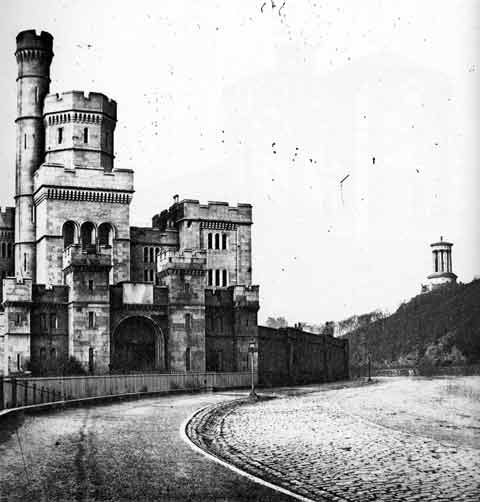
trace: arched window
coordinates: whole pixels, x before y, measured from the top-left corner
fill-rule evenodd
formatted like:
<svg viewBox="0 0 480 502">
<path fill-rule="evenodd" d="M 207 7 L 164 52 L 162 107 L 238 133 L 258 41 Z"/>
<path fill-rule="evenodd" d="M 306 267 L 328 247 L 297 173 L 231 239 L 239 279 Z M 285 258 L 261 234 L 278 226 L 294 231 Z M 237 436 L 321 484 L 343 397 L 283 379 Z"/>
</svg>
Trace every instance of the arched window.
<svg viewBox="0 0 480 502">
<path fill-rule="evenodd" d="M 216 233 L 215 236 L 215 249 L 220 249 L 220 234 Z"/>
<path fill-rule="evenodd" d="M 222 234 L 222 249 L 226 250 L 227 248 L 227 234 Z"/>
<path fill-rule="evenodd" d="M 98 235 L 99 245 L 104 246 L 112 246 L 113 242 L 113 230 L 110 224 L 108 223 L 103 223 L 99 226 L 98 231 Z"/>
<path fill-rule="evenodd" d="M 208 249 L 212 249 L 213 246 L 212 241 L 212 233 L 208 233 Z"/>
<path fill-rule="evenodd" d="M 149 251 L 150 251 L 150 263 L 154 263 L 154 249 L 152 246 Z"/>
<path fill-rule="evenodd" d="M 92 222 L 84 222 L 81 227 L 81 243 L 83 248 L 87 248 L 95 245 L 95 228 Z"/>
<path fill-rule="evenodd" d="M 69 246 L 75 243 L 76 226 L 74 222 L 70 221 L 68 221 L 64 223 L 62 231 L 64 245 L 64 249 L 65 249 Z"/>
</svg>

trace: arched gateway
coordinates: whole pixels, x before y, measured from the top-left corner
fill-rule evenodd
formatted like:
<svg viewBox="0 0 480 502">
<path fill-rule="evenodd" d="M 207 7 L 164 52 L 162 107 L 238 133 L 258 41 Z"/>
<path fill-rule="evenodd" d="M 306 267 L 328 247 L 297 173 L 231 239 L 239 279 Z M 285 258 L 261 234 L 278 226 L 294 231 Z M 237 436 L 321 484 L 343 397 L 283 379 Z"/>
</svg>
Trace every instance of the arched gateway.
<svg viewBox="0 0 480 502">
<path fill-rule="evenodd" d="M 118 371 L 166 370 L 165 357 L 165 343 L 162 331 L 151 319 L 141 316 L 135 316 L 124 319 L 117 327 L 114 332 L 112 339 L 112 369 Z"/>
</svg>

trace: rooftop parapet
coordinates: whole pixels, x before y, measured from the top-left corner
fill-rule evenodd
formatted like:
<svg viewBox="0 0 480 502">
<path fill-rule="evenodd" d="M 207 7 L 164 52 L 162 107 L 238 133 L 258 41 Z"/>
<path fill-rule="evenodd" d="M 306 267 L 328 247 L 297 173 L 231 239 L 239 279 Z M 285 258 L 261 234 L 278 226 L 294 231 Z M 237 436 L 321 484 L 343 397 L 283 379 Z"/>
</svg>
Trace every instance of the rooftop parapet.
<svg viewBox="0 0 480 502">
<path fill-rule="evenodd" d="M 45 99 L 44 108 L 44 116 L 55 113 L 64 112 L 81 112 L 103 114 L 116 121 L 117 115 L 117 102 L 101 93 L 95 92 L 86 93 L 83 91 L 72 90 L 61 93 L 47 95 Z"/>
<path fill-rule="evenodd" d="M 63 255 L 63 268 L 64 270 L 72 266 L 100 268 L 111 268 L 111 257 L 110 250 L 101 248 L 97 249 L 93 246 L 84 250 L 78 243 L 65 248 Z"/>
<path fill-rule="evenodd" d="M 5 303 L 32 302 L 32 279 L 27 278 L 23 279 L 12 277 L 8 277 L 3 280 L 3 302 Z"/>
<path fill-rule="evenodd" d="M 197 200 L 185 199 L 173 205 L 170 209 L 176 212 L 176 220 L 178 221 L 183 219 L 204 220 L 229 221 L 232 222 L 250 224 L 252 223 L 252 204 L 239 203 L 235 206 L 230 206 L 228 202 L 210 201 L 206 204 L 202 204 Z"/>
<path fill-rule="evenodd" d="M 172 269 L 187 270 L 203 270 L 206 264 L 206 250 L 185 250 L 181 252 L 170 250 L 160 252 L 157 262 L 157 272 L 161 273 Z"/>
<path fill-rule="evenodd" d="M 50 33 L 43 31 L 38 35 L 35 29 L 26 30 L 19 33 L 16 38 L 16 43 L 17 51 L 22 50 L 43 50 L 48 52 L 52 52 L 53 46 L 53 37 Z"/>
<path fill-rule="evenodd" d="M 236 305 L 240 306 L 249 305 L 253 305 L 258 307 L 259 303 L 259 286 L 257 285 L 248 286 L 242 285 L 233 286 L 233 301 Z"/>
<path fill-rule="evenodd" d="M 15 216 L 15 208 L 11 207 L 6 207 L 4 211 L 3 211 L 0 206 L 0 227 L 3 228 L 9 228 L 13 229 L 14 228 Z"/>
</svg>

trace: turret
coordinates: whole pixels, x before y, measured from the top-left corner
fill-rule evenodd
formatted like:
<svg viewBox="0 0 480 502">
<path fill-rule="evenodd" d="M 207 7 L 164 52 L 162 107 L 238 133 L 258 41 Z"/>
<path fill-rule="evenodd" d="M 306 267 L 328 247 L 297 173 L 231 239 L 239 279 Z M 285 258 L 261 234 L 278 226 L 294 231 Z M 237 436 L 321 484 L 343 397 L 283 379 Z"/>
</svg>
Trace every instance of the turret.
<svg viewBox="0 0 480 502">
<path fill-rule="evenodd" d="M 117 108 L 115 100 L 111 100 L 101 93 L 92 93 L 86 94 L 81 91 L 70 91 L 60 94 L 53 94 L 46 97 L 44 111 L 44 123 L 46 131 L 45 147 L 46 151 L 45 161 L 49 164 L 60 164 L 69 170 L 77 167 L 102 169 L 107 172 L 112 171 L 114 154 L 114 130 L 116 123 Z"/>
<path fill-rule="evenodd" d="M 52 49 L 53 38 L 49 33 L 43 32 L 38 36 L 34 29 L 19 33 L 16 39 L 16 50 L 15 54 L 18 68 L 17 87 L 17 114 L 16 183 L 15 198 L 16 202 L 15 245 L 15 271 L 17 277 L 30 278 L 35 279 L 35 231 L 34 227 L 35 215 L 33 200 L 33 175 L 43 161 L 44 157 L 44 138 L 43 115 L 44 99 L 49 90 L 50 78 L 50 66 L 53 55 Z"/>
</svg>

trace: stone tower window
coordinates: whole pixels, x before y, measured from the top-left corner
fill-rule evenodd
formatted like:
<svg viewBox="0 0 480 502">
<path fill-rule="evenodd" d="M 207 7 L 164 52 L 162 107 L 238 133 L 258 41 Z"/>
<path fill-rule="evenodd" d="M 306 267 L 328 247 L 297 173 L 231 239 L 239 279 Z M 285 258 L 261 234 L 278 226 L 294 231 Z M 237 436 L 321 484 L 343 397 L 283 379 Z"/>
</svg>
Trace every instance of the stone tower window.
<svg viewBox="0 0 480 502">
<path fill-rule="evenodd" d="M 5 258 L 6 256 L 6 244 L 4 241 L 1 246 L 1 254 L 2 258 Z"/>
<path fill-rule="evenodd" d="M 93 311 L 89 311 L 88 314 L 88 328 L 93 329 L 91 328 L 95 328 L 95 312 Z"/>
<path fill-rule="evenodd" d="M 228 277 L 227 270 L 222 270 L 222 284 L 225 288 L 228 284 Z"/>
<path fill-rule="evenodd" d="M 215 270 L 215 284 L 216 286 L 220 286 L 220 270 L 216 269 L 218 270 Z"/>
<path fill-rule="evenodd" d="M 82 224 L 81 229 L 81 240 L 82 246 L 83 248 L 87 248 L 94 245 L 95 243 L 95 226 L 90 222 L 86 222 Z"/>
<path fill-rule="evenodd" d="M 75 223 L 71 221 L 67 221 L 63 226 L 62 232 L 64 243 L 64 249 L 73 244 L 74 244 L 75 240 L 75 229 L 76 231 Z"/>
<path fill-rule="evenodd" d="M 148 247 L 144 247 L 144 251 L 143 249 L 144 255 L 144 262 L 147 263 L 148 261 Z"/>
<path fill-rule="evenodd" d="M 217 232 L 215 235 L 215 249 L 220 249 L 220 236 Z"/>
<path fill-rule="evenodd" d="M 208 249 L 212 249 L 213 246 L 212 241 L 212 233 L 208 233 Z"/>
<path fill-rule="evenodd" d="M 89 128 L 84 128 L 83 133 L 83 141 L 85 144 L 88 143 L 89 134 L 88 129 Z"/>
<path fill-rule="evenodd" d="M 185 314 L 185 327 L 186 331 L 190 331 L 191 329 L 191 315 L 192 314 L 189 313 Z"/>
<path fill-rule="evenodd" d="M 27 255 L 28 254 L 24 253 L 23 260 L 23 266 L 25 272 L 27 269 Z"/>
<path fill-rule="evenodd" d="M 150 263 L 154 263 L 154 249 L 153 247 L 149 249 L 149 251 Z"/>
<path fill-rule="evenodd" d="M 227 234 L 222 234 L 222 249 L 226 250 L 227 248 Z"/>
<path fill-rule="evenodd" d="M 57 316 L 55 313 L 51 313 L 53 314 L 50 314 L 50 330 L 57 329 Z"/>
<path fill-rule="evenodd" d="M 187 346 L 185 353 L 185 363 L 186 371 L 190 371 L 191 367 L 191 349 L 188 347 Z"/>
<path fill-rule="evenodd" d="M 213 284 L 213 271 L 214 270 L 210 269 L 208 271 L 208 286 L 212 286 Z"/>
<path fill-rule="evenodd" d="M 38 87 L 35 87 L 34 90 L 34 96 L 35 104 L 39 103 L 38 102 Z"/>
<path fill-rule="evenodd" d="M 27 149 L 27 136 L 28 135 L 24 134 L 24 149 Z"/>
<path fill-rule="evenodd" d="M 144 272 L 144 282 L 148 282 L 148 269 L 145 269 Z"/>
<path fill-rule="evenodd" d="M 11 258 L 12 254 L 12 245 L 13 244 L 9 243 L 7 245 L 7 257 L 10 258 Z"/>
<path fill-rule="evenodd" d="M 152 282 L 154 281 L 154 272 L 151 268 L 149 271 L 149 281 Z"/>
<path fill-rule="evenodd" d="M 58 131 L 57 141 L 59 145 L 60 144 L 63 142 L 63 127 L 59 127 L 57 131 Z"/>
</svg>

